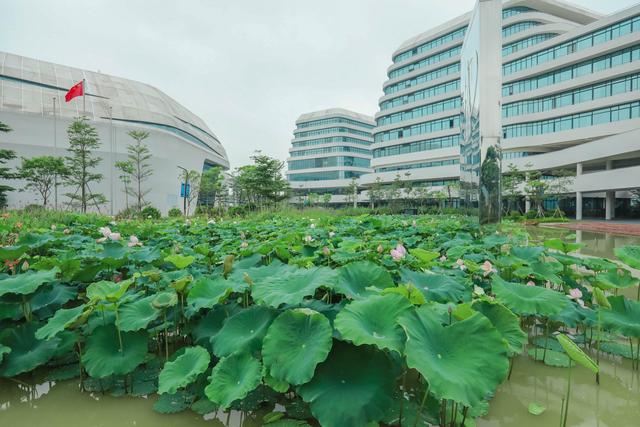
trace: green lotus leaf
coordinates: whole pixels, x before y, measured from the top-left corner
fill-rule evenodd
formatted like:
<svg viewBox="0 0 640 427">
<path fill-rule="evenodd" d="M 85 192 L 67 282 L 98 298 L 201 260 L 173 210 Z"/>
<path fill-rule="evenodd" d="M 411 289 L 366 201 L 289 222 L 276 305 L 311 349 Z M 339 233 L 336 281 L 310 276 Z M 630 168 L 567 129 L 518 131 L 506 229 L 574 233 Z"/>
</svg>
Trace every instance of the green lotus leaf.
<svg viewBox="0 0 640 427">
<path fill-rule="evenodd" d="M 492 279 L 492 291 L 501 302 L 515 313 L 519 315 L 535 315 L 547 317 L 561 312 L 570 301 L 562 294 L 554 290 L 536 286 L 528 286 L 516 283 L 507 282 L 495 274 Z"/>
<path fill-rule="evenodd" d="M 82 357 L 82 362 L 89 375 L 96 378 L 103 378 L 112 375 L 123 375 L 133 371 L 139 365 L 143 362 L 147 353 L 147 331 L 129 332 L 121 332 L 123 350 L 120 350 L 118 332 L 113 324 L 96 327 L 87 338 L 87 342 Z"/>
<path fill-rule="evenodd" d="M 391 364 L 385 354 L 369 346 L 358 347 L 336 340 L 326 361 L 319 365 L 312 380 L 299 387 L 299 393 L 305 402 L 309 403 L 313 415 L 323 427 L 358 427 L 381 420 L 392 405 L 395 377 Z"/>
<path fill-rule="evenodd" d="M 75 287 L 55 283 L 50 286 L 42 287 L 34 295 L 29 302 L 31 310 L 35 312 L 45 308 L 54 310 L 62 306 L 68 302 L 76 298 L 78 293 Z"/>
<path fill-rule="evenodd" d="M 426 303 L 426 300 L 422 292 L 411 284 L 400 284 L 402 285 L 386 288 L 382 290 L 381 295 L 392 294 L 396 294 L 401 295 L 408 299 L 412 304 L 417 305 L 421 305 Z"/>
<path fill-rule="evenodd" d="M 602 324 L 605 328 L 614 330 L 628 337 L 633 337 L 640 338 L 640 302 L 630 300 L 622 296 L 611 296 L 608 299 L 612 308 L 609 310 L 600 308 L 600 315 L 602 320 Z"/>
<path fill-rule="evenodd" d="M 405 334 L 397 322 L 398 318 L 408 311 L 412 306 L 411 302 L 403 296 L 396 294 L 388 294 L 379 296 L 373 296 L 363 300 L 351 302 L 340 311 L 335 320 L 334 325 L 344 339 L 352 342 L 356 345 L 374 345 L 380 349 L 388 349 L 401 354 L 404 346 Z"/>
<path fill-rule="evenodd" d="M 316 267 L 308 269 L 293 269 L 279 276 L 271 276 L 255 284 L 252 291 L 252 295 L 256 300 L 261 301 L 272 307 L 277 308 L 284 304 L 299 304 L 307 297 L 314 295 L 316 289 L 322 286 L 331 287 L 335 285 L 337 275 L 336 271 L 326 267 Z"/>
<path fill-rule="evenodd" d="M 534 402 L 533 402 L 528 405 L 528 412 L 533 415 L 541 415 L 544 411 L 545 413 L 546 408 L 545 406 Z"/>
<path fill-rule="evenodd" d="M 50 270 L 35 272 L 37 271 L 29 270 L 24 273 L 8 277 L 4 279 L 0 280 L 0 297 L 6 294 L 13 294 L 26 295 L 34 293 L 41 286 L 45 284 L 56 280 L 56 276 L 60 271 L 57 267 Z"/>
<path fill-rule="evenodd" d="M 245 397 L 260 384 L 262 373 L 262 366 L 259 360 L 256 359 L 247 353 L 237 353 L 230 356 L 222 358 L 219 362 L 213 369 L 210 378 L 210 383 L 205 389 L 205 394 L 209 400 L 219 405 L 222 410 L 226 409 L 235 401 Z"/>
<path fill-rule="evenodd" d="M 511 254 L 517 258 L 521 259 L 527 263 L 531 263 L 539 260 L 540 257 L 545 250 L 545 247 L 523 246 L 515 246 L 511 248 Z"/>
<path fill-rule="evenodd" d="M 417 248 L 408 250 L 410 254 L 415 257 L 424 265 L 431 263 L 435 259 L 440 257 L 440 252 L 428 251 L 423 249 Z"/>
<path fill-rule="evenodd" d="M 628 270 L 609 270 L 609 271 L 598 273 L 596 276 L 595 284 L 600 288 L 606 290 L 627 288 L 639 285 L 640 280 L 632 276 Z"/>
<path fill-rule="evenodd" d="M 600 271 L 611 270 L 619 268 L 619 265 L 607 259 L 602 258 L 588 257 L 583 257 L 580 264 L 594 271 Z"/>
<path fill-rule="evenodd" d="M 22 254 L 26 253 L 29 249 L 27 245 L 16 245 L 14 246 L 6 246 L 0 247 L 0 259 L 5 260 L 11 260 L 18 259 Z"/>
<path fill-rule="evenodd" d="M 166 309 L 172 307 L 176 305 L 178 301 L 178 297 L 176 292 L 172 290 L 166 291 L 156 294 L 151 303 L 154 308 L 159 309 Z"/>
<path fill-rule="evenodd" d="M 222 303 L 227 296 L 231 293 L 233 289 L 229 282 L 220 276 L 214 279 L 203 277 L 197 280 L 193 287 L 189 291 L 187 299 L 188 304 L 192 306 L 196 312 L 197 311 L 203 308 L 212 308 L 214 305 Z"/>
<path fill-rule="evenodd" d="M 86 294 L 87 298 L 93 301 L 101 301 L 116 302 L 122 297 L 129 287 L 133 283 L 133 279 L 129 279 L 117 283 L 109 281 L 101 281 L 93 283 L 87 287 Z"/>
<path fill-rule="evenodd" d="M 166 362 L 158 378 L 158 394 L 170 393 L 173 394 L 180 388 L 182 388 L 195 381 L 198 376 L 207 370 L 210 360 L 209 352 L 205 348 L 198 346 L 186 348 L 182 354 L 173 361 Z"/>
<path fill-rule="evenodd" d="M 10 353 L 5 353 L 4 359 L 0 365 L 0 376 L 10 378 L 22 373 L 31 371 L 47 362 L 53 357 L 60 342 L 60 338 L 55 338 L 48 340 L 40 340 L 35 337 L 35 333 L 39 326 L 37 323 L 26 323 L 11 329 L 5 329 L 0 336 L 0 346 L 4 346 L 11 349 Z"/>
<path fill-rule="evenodd" d="M 333 330 L 328 319 L 320 313 L 306 308 L 286 310 L 276 318 L 270 326 L 265 337 L 262 350 L 263 362 L 269 370 L 270 375 L 276 379 L 295 385 L 303 384 L 312 379 L 317 364 L 326 359 L 331 348 Z"/>
<path fill-rule="evenodd" d="M 47 324 L 38 329 L 35 334 L 35 338 L 40 339 L 51 339 L 66 328 L 66 327 L 74 322 L 82 315 L 85 305 L 81 305 L 77 307 L 69 309 L 61 309 L 57 310 L 53 317 L 48 320 Z"/>
<path fill-rule="evenodd" d="M 481 302 L 473 305 L 473 309 L 481 313 L 488 318 L 508 344 L 508 350 L 509 356 L 522 353 L 527 340 L 527 335 L 520 327 L 520 319 L 510 310 L 502 304 L 496 303 L 492 304 L 487 302 Z"/>
<path fill-rule="evenodd" d="M 564 253 L 574 252 L 583 247 L 584 245 L 580 243 L 576 243 L 566 242 L 558 238 L 555 238 L 544 241 L 544 246 L 548 248 L 563 252 Z"/>
<path fill-rule="evenodd" d="M 180 390 L 172 394 L 161 394 L 153 405 L 154 410 L 162 414 L 173 414 L 181 412 L 189 408 L 190 405 L 193 398 L 193 395 L 184 390 Z"/>
<path fill-rule="evenodd" d="M 167 256 L 164 260 L 174 265 L 178 269 L 183 269 L 189 266 L 195 261 L 195 257 L 191 256 L 186 256 L 178 254 L 174 254 Z"/>
<path fill-rule="evenodd" d="M 145 328 L 162 313 L 152 305 L 156 295 L 151 295 L 123 305 L 118 308 L 118 318 L 115 325 L 122 331 L 126 332 L 131 331 L 136 331 Z"/>
<path fill-rule="evenodd" d="M 217 411 L 218 405 L 212 402 L 205 397 L 204 397 L 191 404 L 190 409 L 195 412 L 203 416 L 211 413 Z"/>
<path fill-rule="evenodd" d="M 7 354 L 11 352 L 11 348 L 8 347 L 1 344 L 0 345 L 0 363 L 1 363 L 3 359 L 5 354 Z"/>
<path fill-rule="evenodd" d="M 463 301 L 470 298 L 471 292 L 472 291 L 453 277 L 447 275 L 428 272 L 419 272 L 403 268 L 401 271 L 401 283 L 411 284 L 421 291 L 428 301 L 434 301 L 442 303 Z"/>
<path fill-rule="evenodd" d="M 366 288 L 374 287 L 380 290 L 394 286 L 393 280 L 389 272 L 384 268 L 376 264 L 369 261 L 359 261 L 350 263 L 338 269 L 338 275 L 335 287 L 336 291 L 353 299 L 362 298 L 377 292 Z"/>
<path fill-rule="evenodd" d="M 599 372 L 599 368 L 597 364 L 582 350 L 569 338 L 564 334 L 559 334 L 555 337 L 567 354 L 573 361 L 579 364 L 597 374 Z"/>
<path fill-rule="evenodd" d="M 270 423 L 266 425 L 269 427 L 310 427 L 310 424 L 306 423 L 305 421 L 292 419 L 281 419 L 274 422 L 270 422 Z"/>
<path fill-rule="evenodd" d="M 446 327 L 441 324 L 437 313 L 428 306 L 423 306 L 407 314 L 399 320 L 407 335 L 407 339 L 405 352 L 408 366 L 417 370 L 426 378 L 430 386 L 430 392 L 440 399 L 450 399 L 468 406 L 475 406 L 494 393 L 497 387 L 506 377 L 509 366 L 507 354 L 507 346 L 499 332 L 484 315 L 477 313 L 466 319 Z"/>
<path fill-rule="evenodd" d="M 277 313 L 273 310 L 267 307 L 256 305 L 242 310 L 228 318 L 218 333 L 211 338 L 212 347 L 216 356 L 221 357 L 227 356 L 233 353 L 242 352 L 252 353 L 261 349 L 263 339 L 270 325 Z"/>
<path fill-rule="evenodd" d="M 554 367 L 561 367 L 566 368 L 574 365 L 570 358 L 563 352 L 547 349 L 545 353 L 544 348 L 529 348 L 527 352 L 530 357 L 537 361 L 542 361 L 546 365 Z"/>
<path fill-rule="evenodd" d="M 95 258 L 101 259 L 112 265 L 118 263 L 114 263 L 114 261 L 120 261 L 125 258 L 129 248 L 125 246 L 118 242 L 111 241 L 103 244 L 103 250 L 95 254 Z"/>
<path fill-rule="evenodd" d="M 615 255 L 623 262 L 629 266 L 635 269 L 640 269 L 640 245 L 628 245 L 619 248 L 615 248 L 614 251 Z"/>
<path fill-rule="evenodd" d="M 550 262 L 534 262 L 529 265 L 518 268 L 514 271 L 514 276 L 521 278 L 533 277 L 539 280 L 548 281 L 555 284 L 562 284 L 563 280 L 556 274 L 563 270 L 562 264 L 555 262 Z"/>
<path fill-rule="evenodd" d="M 635 355 L 631 355 L 631 349 L 628 343 L 608 342 L 602 342 L 600 345 L 600 350 L 604 352 L 613 354 L 621 356 L 628 359 L 633 359 Z"/>
</svg>

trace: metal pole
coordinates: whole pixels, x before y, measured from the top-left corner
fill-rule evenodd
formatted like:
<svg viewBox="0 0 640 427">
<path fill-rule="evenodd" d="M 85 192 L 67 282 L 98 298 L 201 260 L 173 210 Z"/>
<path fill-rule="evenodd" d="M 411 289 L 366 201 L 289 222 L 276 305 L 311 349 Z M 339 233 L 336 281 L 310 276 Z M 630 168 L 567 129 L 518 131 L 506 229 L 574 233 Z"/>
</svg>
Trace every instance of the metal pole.
<svg viewBox="0 0 640 427">
<path fill-rule="evenodd" d="M 86 79 L 83 79 L 82 81 L 83 95 L 83 114 L 86 118 Z"/>
<path fill-rule="evenodd" d="M 58 157 L 57 142 L 57 128 L 56 105 L 56 95 L 53 98 L 53 110 L 54 132 L 54 157 L 56 158 Z M 54 176 L 54 209 L 57 210 L 58 208 L 58 176 L 57 172 Z"/>
<path fill-rule="evenodd" d="M 177 167 L 185 172 L 184 190 L 183 205 L 183 214 L 186 218 L 187 197 L 187 193 L 188 175 L 188 171 L 184 167 L 178 166 Z"/>
<path fill-rule="evenodd" d="M 112 112 L 112 106 L 109 106 L 110 130 L 110 215 L 114 216 L 114 154 L 114 136 L 115 132 L 113 127 Z"/>
</svg>

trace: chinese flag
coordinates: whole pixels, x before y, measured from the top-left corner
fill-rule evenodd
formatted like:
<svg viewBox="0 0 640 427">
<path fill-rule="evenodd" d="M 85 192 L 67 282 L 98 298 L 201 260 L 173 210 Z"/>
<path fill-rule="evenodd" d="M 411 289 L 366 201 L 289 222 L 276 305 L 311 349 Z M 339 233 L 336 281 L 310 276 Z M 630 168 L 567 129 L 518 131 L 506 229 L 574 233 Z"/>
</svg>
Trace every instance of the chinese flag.
<svg viewBox="0 0 640 427">
<path fill-rule="evenodd" d="M 83 80 L 79 82 L 69 89 L 65 96 L 65 101 L 68 102 L 74 98 L 80 96 L 84 94 Z"/>
</svg>

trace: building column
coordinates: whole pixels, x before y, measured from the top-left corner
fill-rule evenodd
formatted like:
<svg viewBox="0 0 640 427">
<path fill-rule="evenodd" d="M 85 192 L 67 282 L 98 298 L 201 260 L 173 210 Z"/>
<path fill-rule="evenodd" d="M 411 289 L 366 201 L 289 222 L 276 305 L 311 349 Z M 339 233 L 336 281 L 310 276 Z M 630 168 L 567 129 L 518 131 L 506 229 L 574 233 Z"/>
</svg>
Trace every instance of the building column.
<svg viewBox="0 0 640 427">
<path fill-rule="evenodd" d="M 582 220 L 582 213 L 583 207 L 582 192 L 578 191 L 577 193 L 576 191 L 576 220 Z M 581 176 L 583 171 L 583 167 L 582 163 L 577 163 L 576 166 L 576 176 Z"/>
<path fill-rule="evenodd" d="M 614 218 L 615 200 L 615 191 L 607 191 L 606 193 L 605 204 L 605 219 L 607 220 L 611 220 Z"/>
<path fill-rule="evenodd" d="M 527 195 L 525 198 L 525 213 L 529 211 L 531 208 L 531 202 L 529 197 Z"/>
</svg>

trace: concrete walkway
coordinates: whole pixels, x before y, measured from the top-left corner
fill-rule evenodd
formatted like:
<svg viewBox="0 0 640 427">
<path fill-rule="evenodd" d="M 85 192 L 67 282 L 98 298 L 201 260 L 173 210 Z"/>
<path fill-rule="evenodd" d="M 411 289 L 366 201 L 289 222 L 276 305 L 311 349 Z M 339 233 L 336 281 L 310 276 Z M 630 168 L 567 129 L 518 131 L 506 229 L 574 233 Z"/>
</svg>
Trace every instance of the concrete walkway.
<svg viewBox="0 0 640 427">
<path fill-rule="evenodd" d="M 557 223 L 543 224 L 546 226 L 576 230 L 580 230 L 597 232 L 610 233 L 623 234 L 636 236 L 640 236 L 640 222 L 634 221 L 599 221 L 581 221 L 566 223 Z"/>
</svg>

